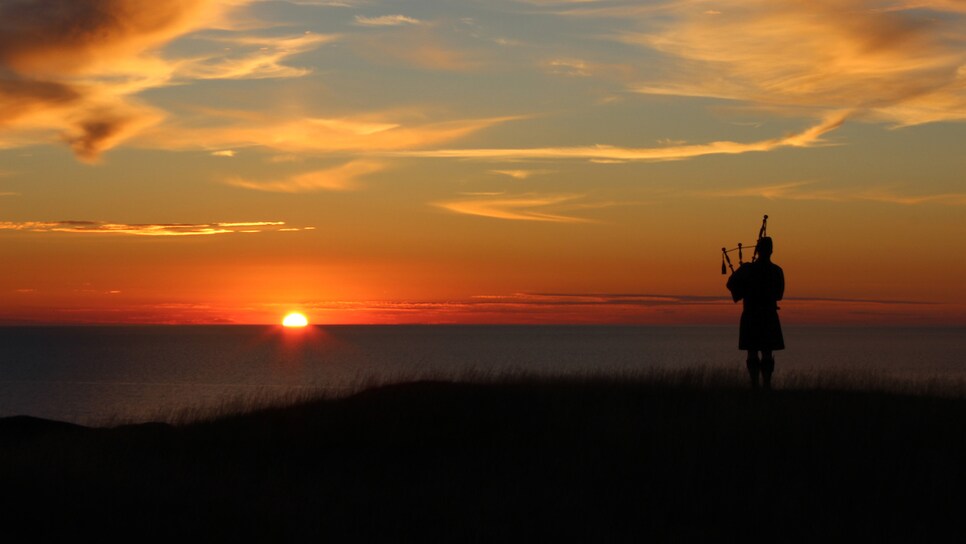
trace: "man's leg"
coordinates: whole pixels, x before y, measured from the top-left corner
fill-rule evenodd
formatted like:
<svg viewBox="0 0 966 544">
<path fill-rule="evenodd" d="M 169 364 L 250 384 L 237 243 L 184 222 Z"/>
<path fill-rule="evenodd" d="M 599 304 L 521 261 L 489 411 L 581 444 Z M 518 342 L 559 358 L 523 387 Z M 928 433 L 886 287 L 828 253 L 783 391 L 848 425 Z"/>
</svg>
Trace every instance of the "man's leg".
<svg viewBox="0 0 966 544">
<path fill-rule="evenodd" d="M 757 350 L 748 350 L 748 354 L 746 362 L 752 389 L 758 389 L 759 385 L 760 363 L 758 356 Z"/>
<path fill-rule="evenodd" d="M 762 358 L 760 363 L 764 389 L 771 389 L 771 378 L 774 370 L 775 362 L 771 350 L 762 350 Z"/>
</svg>

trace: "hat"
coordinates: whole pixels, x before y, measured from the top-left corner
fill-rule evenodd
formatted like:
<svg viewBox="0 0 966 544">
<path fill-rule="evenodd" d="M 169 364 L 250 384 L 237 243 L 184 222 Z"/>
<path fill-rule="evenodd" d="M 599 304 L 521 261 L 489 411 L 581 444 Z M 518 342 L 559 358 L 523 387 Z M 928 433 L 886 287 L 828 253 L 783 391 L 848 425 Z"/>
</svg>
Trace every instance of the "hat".
<svg viewBox="0 0 966 544">
<path fill-rule="evenodd" d="M 773 241 L 771 237 L 766 236 L 759 239 L 756 246 L 756 249 L 759 254 L 768 254 L 770 255 L 773 251 Z"/>
</svg>

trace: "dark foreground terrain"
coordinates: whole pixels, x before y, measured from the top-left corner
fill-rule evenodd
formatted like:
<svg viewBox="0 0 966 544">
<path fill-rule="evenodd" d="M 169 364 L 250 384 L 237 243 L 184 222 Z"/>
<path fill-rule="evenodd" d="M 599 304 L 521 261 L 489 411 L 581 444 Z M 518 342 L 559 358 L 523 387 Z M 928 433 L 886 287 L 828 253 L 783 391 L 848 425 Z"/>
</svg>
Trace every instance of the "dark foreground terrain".
<svg viewBox="0 0 966 544">
<path fill-rule="evenodd" d="M 755 395 L 740 388 L 581 380 L 523 381 L 490 385 L 424 382 L 378 388 L 340 400 L 323 400 L 177 426 L 154 424 L 95 429 L 27 418 L 0 418 L 0 521 L 5 543 L 99 535 L 135 541 L 184 539 L 426 541 L 566 540 L 581 541 L 737 541 L 765 539 L 773 541 L 925 541 L 966 537 L 966 400 L 867 392 L 800 390 Z"/>
</svg>

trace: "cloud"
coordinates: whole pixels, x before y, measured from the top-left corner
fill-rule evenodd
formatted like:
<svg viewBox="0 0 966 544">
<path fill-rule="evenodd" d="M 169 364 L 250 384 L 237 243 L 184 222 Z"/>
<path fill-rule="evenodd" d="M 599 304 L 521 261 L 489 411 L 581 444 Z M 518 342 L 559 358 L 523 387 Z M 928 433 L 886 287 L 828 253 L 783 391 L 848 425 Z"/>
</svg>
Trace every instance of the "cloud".
<svg viewBox="0 0 966 544">
<path fill-rule="evenodd" d="M 570 77 L 593 77 L 612 80 L 629 84 L 636 80 L 636 70 L 632 64 L 624 63 L 608 63 L 577 58 L 554 58 L 540 62 L 542 67 L 548 74 Z M 612 96 L 604 98 L 602 103 L 613 101 L 617 98 Z"/>
<path fill-rule="evenodd" d="M 937 204 L 948 205 L 966 205 L 966 193 L 961 192 L 957 193 L 945 193 L 926 195 L 909 195 L 899 194 L 886 189 L 871 189 L 851 196 L 851 200 L 862 200 L 903 205 Z"/>
<path fill-rule="evenodd" d="M 650 323 L 655 324 L 682 323 L 731 323 L 734 319 L 734 304 L 729 297 L 646 293 L 524 293 L 473 296 L 455 300 L 365 301 L 327 301 L 309 302 L 302 305 L 305 309 L 333 316 L 364 316 L 365 322 L 406 323 L 571 323 Z M 826 309 L 816 321 L 827 324 L 827 316 L 841 316 L 844 309 L 865 308 L 879 315 L 906 315 L 910 311 L 927 313 L 937 308 L 934 303 L 913 301 L 891 300 L 820 298 L 786 299 L 786 310 L 794 310 L 799 321 L 804 310 Z"/>
<path fill-rule="evenodd" d="M 354 19 L 356 24 L 362 26 L 389 26 L 412 25 L 422 24 L 422 21 L 414 18 L 398 14 L 394 15 L 387 15 L 376 17 L 367 17 L 360 15 L 356 15 Z"/>
<path fill-rule="evenodd" d="M 557 8 L 550 12 L 560 16 L 598 18 L 607 18 L 632 21 L 636 19 L 658 16 L 669 10 L 673 10 L 676 4 L 672 2 L 639 2 L 615 3 L 596 0 L 581 1 L 577 0 L 572 1 L 562 0 L 518 0 L 527 3 L 551 6 Z M 700 2 L 705 0 L 696 0 Z"/>
<path fill-rule="evenodd" d="M 366 160 L 354 160 L 339 166 L 327 169 L 303 173 L 280 180 L 268 181 L 254 181 L 241 178 L 229 178 L 226 183 L 234 186 L 261 191 L 295 193 L 323 190 L 348 190 L 354 188 L 359 178 L 385 169 L 385 165 L 378 162 Z"/>
<path fill-rule="evenodd" d="M 521 303 L 531 305 L 564 306 L 581 305 L 646 306 L 703 305 L 724 304 L 731 307 L 733 303 L 731 296 L 662 294 L 650 293 L 596 293 L 592 292 L 554 293 L 517 293 L 509 295 L 474 296 L 473 304 Z M 927 301 L 913 300 L 855 298 L 825 297 L 786 297 L 784 302 L 856 303 L 890 305 L 935 305 L 940 303 Z"/>
<path fill-rule="evenodd" d="M 289 117 L 280 119 L 276 116 L 247 112 L 236 122 L 229 122 L 213 127 L 195 127 L 170 123 L 161 129 L 146 131 L 136 142 L 142 145 L 170 149 L 216 149 L 258 146 L 289 153 L 316 152 L 326 153 L 339 152 L 355 152 L 378 153 L 421 148 L 438 145 L 513 119 L 508 117 L 457 120 L 407 125 L 378 114 L 354 117 L 334 118 Z M 208 117 L 212 118 L 217 114 L 209 113 Z"/>
<path fill-rule="evenodd" d="M 689 196 L 697 196 L 711 198 L 758 197 L 771 200 L 776 199 L 805 200 L 838 200 L 838 189 L 828 190 L 809 190 L 805 187 L 813 186 L 814 182 L 804 181 L 789 182 L 730 189 L 723 189 L 688 193 Z"/>
<path fill-rule="evenodd" d="M 727 302 L 732 302 L 730 297 L 720 296 L 682 295 L 643 293 L 519 293 L 507 296 L 486 297 L 490 302 L 503 301 L 512 301 L 536 305 L 630 305 L 655 306 L 689 304 L 703 304 Z"/>
<path fill-rule="evenodd" d="M 216 43 L 229 45 L 228 52 L 222 50 L 219 54 L 181 60 L 174 63 L 172 77 L 183 79 L 260 79 L 301 77 L 310 73 L 310 69 L 288 66 L 282 63 L 292 56 L 316 49 L 321 45 L 333 42 L 339 38 L 335 35 L 306 33 L 302 35 L 277 37 L 242 37 L 213 39 Z"/>
<path fill-rule="evenodd" d="M 39 81 L 20 79 L 0 71 L 0 127 L 18 119 L 27 116 L 36 111 L 64 107 L 77 102 L 81 97 L 81 93 L 67 85 L 46 81 Z"/>
<path fill-rule="evenodd" d="M 168 85 L 211 79 L 253 79 L 301 77 L 310 71 L 285 65 L 284 60 L 334 40 L 337 36 L 308 33 L 292 36 L 237 36 L 226 23 L 226 16 L 253 0 L 167 0 L 159 3 L 136 0 L 19 0 L 0 4 L 0 142 L 5 147 L 60 141 L 67 143 L 81 160 L 94 161 L 98 156 L 166 118 L 166 112 L 137 99 L 144 91 Z M 214 52 L 186 58 L 167 59 L 158 50 L 173 39 L 199 29 L 218 27 L 221 31 L 218 37 L 195 36 L 197 44 L 209 43 Z"/>
<path fill-rule="evenodd" d="M 76 155 L 83 160 L 94 161 L 104 151 L 111 148 L 138 131 L 159 121 L 162 116 L 147 108 L 125 107 L 115 107 L 111 109 L 96 109 L 88 111 L 86 115 L 79 119 L 70 127 L 65 130 L 62 137 L 70 146 Z"/>
<path fill-rule="evenodd" d="M 169 223 L 155 224 L 132 224 L 91 221 L 62 221 L 48 222 L 32 221 L 18 222 L 0 221 L 0 230 L 39 233 L 105 234 L 148 236 L 191 236 L 239 233 L 274 232 L 306 230 L 314 230 L 314 227 L 285 227 L 285 222 L 275 221 L 203 223 L 199 224 Z"/>
<path fill-rule="evenodd" d="M 69 144 L 81 159 L 90 160 L 142 128 L 160 120 L 160 112 L 131 99 L 130 95 L 165 80 L 167 70 L 145 55 L 146 51 L 192 29 L 215 20 L 227 4 L 210 0 L 175 0 L 164 2 L 143 2 L 136 0 L 21 0 L 0 3 L 0 106 L 0 125 L 4 130 L 28 133 L 7 140 L 19 145 L 21 139 L 50 141 L 49 132 L 59 133 L 59 138 Z"/>
<path fill-rule="evenodd" d="M 858 189 L 824 188 L 815 182 L 797 181 L 760 186 L 699 192 L 692 195 L 711 198 L 734 197 L 756 197 L 774 200 L 822 201 L 839 202 L 875 202 L 908 206 L 928 204 L 955 205 L 954 206 L 966 205 L 966 193 L 942 193 L 922 195 L 904 194 L 886 187 Z"/>
<path fill-rule="evenodd" d="M 291 0 L 287 0 L 288 3 L 299 5 L 311 6 L 332 7 L 343 8 L 354 7 L 359 4 L 364 2 L 366 0 Z"/>
<path fill-rule="evenodd" d="M 729 296 L 674 295 L 668 294 L 552 293 L 513 293 L 496 295 L 476 295 L 460 300 L 442 302 L 436 301 L 348 301 L 319 303 L 307 305 L 313 309 L 320 310 L 354 309 L 362 307 L 374 309 L 393 309 L 403 311 L 413 311 L 438 309 L 465 310 L 483 307 L 521 308 L 531 307 L 630 306 L 653 307 L 657 306 L 725 304 L 730 307 L 734 304 Z M 815 299 L 826 301 L 836 301 L 839 299 Z"/>
<path fill-rule="evenodd" d="M 659 144 L 667 146 L 682 146 L 688 143 L 684 140 L 677 140 L 669 138 L 662 138 L 657 141 Z"/>
<path fill-rule="evenodd" d="M 650 161 L 664 161 L 685 159 L 709 155 L 726 154 L 738 154 L 760 151 L 767 151 L 787 147 L 811 147 L 824 144 L 823 135 L 838 128 L 850 114 L 847 112 L 835 112 L 826 116 L 821 122 L 800 132 L 776 138 L 747 143 L 727 141 L 721 141 L 702 144 L 648 148 L 628 148 L 602 145 L 574 147 L 532 148 L 506 149 L 450 149 L 400 152 L 395 155 L 406 156 L 485 159 L 494 160 L 533 159 L 586 159 L 597 162 Z"/>
<path fill-rule="evenodd" d="M 667 323 L 667 316 L 659 312 L 668 308 L 702 305 L 701 312 L 707 312 L 712 305 L 731 312 L 733 304 L 729 297 L 710 297 L 639 294 L 630 295 L 586 294 L 582 293 L 568 294 L 512 293 L 514 294 L 480 295 L 447 301 L 425 300 L 393 301 L 378 300 L 356 301 L 328 301 L 310 302 L 302 305 L 305 309 L 332 315 L 364 315 L 366 322 L 407 323 L 618 323 L 644 322 Z"/>
<path fill-rule="evenodd" d="M 962 13 L 966 13 L 966 7 L 961 0 L 898 0 L 891 2 L 884 2 L 884 7 L 876 8 L 880 11 L 897 11 L 919 9 L 926 9 L 939 12 Z"/>
<path fill-rule="evenodd" d="M 482 195 L 475 198 L 438 202 L 433 205 L 455 213 L 499 219 L 512 220 L 566 223 L 586 223 L 591 221 L 587 219 L 562 214 L 557 212 L 586 207 L 578 204 L 574 205 L 575 201 L 581 199 L 585 195 L 542 195 L 528 194 L 526 195 Z"/>
<path fill-rule="evenodd" d="M 537 169 L 533 170 L 521 169 L 515 169 L 511 170 L 491 170 L 490 172 L 507 176 L 515 179 L 524 180 L 534 176 L 548 174 L 554 172 L 551 170 L 543 170 Z"/>
<path fill-rule="evenodd" d="M 601 2 L 604 0 L 515 0 L 518 2 L 534 5 L 542 6 L 547 5 L 549 6 L 575 4 L 591 4 Z"/>
<path fill-rule="evenodd" d="M 591 71 L 587 62 L 579 59 L 554 59 L 546 62 L 548 71 L 553 74 L 575 77 L 587 77 L 591 75 Z"/>
<path fill-rule="evenodd" d="M 656 29 L 621 34 L 620 41 L 658 51 L 672 60 L 658 77 L 635 87 L 641 93 L 718 98 L 746 102 L 760 107 L 790 111 L 853 110 L 853 117 L 909 125 L 937 121 L 966 120 L 966 55 L 962 35 L 964 7 L 961 2 L 898 2 L 882 0 L 844 0 L 833 2 L 803 2 L 795 0 L 722 0 L 718 1 L 663 4 L 660 18 L 640 16 L 640 24 L 659 25 Z M 711 17 L 700 7 L 705 4 L 718 11 Z"/>
<path fill-rule="evenodd" d="M 485 58 L 480 50 L 467 49 L 454 44 L 455 37 L 444 38 L 437 27 L 430 25 L 407 25 L 403 27 L 393 27 L 390 31 L 371 33 L 358 33 L 350 39 L 346 38 L 358 54 L 373 63 L 392 66 L 405 65 L 425 70 L 455 72 L 464 72 L 476 69 L 483 65 Z"/>
<path fill-rule="evenodd" d="M 228 149 L 230 150 L 220 150 L 211 152 L 211 156 L 221 157 L 225 157 L 230 158 L 236 156 L 236 151 Z"/>
<path fill-rule="evenodd" d="M 943 304 L 936 302 L 928 301 L 906 300 L 878 299 L 844 298 L 818 297 L 786 297 L 784 301 L 810 302 L 846 303 L 876 304 L 885 305 L 924 305 L 929 306 Z"/>
<path fill-rule="evenodd" d="M 19 0 L 0 3 L 0 54 L 0 63 L 17 74 L 43 75 L 47 74 L 56 76 L 101 68 L 116 58 L 138 53 L 146 49 L 160 44 L 205 22 L 210 22 L 218 11 L 219 2 L 203 0 L 171 0 L 163 2 L 145 2 L 138 0 Z"/>
</svg>

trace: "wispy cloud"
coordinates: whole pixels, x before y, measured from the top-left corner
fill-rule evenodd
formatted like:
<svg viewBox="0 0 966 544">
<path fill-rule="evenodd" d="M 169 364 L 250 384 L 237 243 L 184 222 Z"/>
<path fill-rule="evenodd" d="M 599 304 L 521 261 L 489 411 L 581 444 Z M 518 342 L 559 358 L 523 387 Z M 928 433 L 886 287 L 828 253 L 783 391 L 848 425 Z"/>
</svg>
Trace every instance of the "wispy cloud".
<svg viewBox="0 0 966 544">
<path fill-rule="evenodd" d="M 365 2 L 365 0 L 287 0 L 289 3 L 299 5 L 328 7 L 345 8 L 354 7 Z"/>
<path fill-rule="evenodd" d="M 393 15 L 386 15 L 375 17 L 368 17 L 360 15 L 356 15 L 354 19 L 356 25 L 365 26 L 389 26 L 412 25 L 422 24 L 421 20 L 399 14 Z"/>
<path fill-rule="evenodd" d="M 295 193 L 325 190 L 348 190 L 356 187 L 358 178 L 384 170 L 387 166 L 383 163 L 366 160 L 355 160 L 336 167 L 298 174 L 281 180 L 261 181 L 254 181 L 236 177 L 227 179 L 226 183 L 234 186 L 261 191 Z"/>
<path fill-rule="evenodd" d="M 303 304 L 307 310 L 334 315 L 365 315 L 366 322 L 411 323 L 626 323 L 633 322 L 667 323 L 666 310 L 702 304 L 701 314 L 704 320 L 709 308 L 719 308 L 721 312 L 733 310 L 730 298 L 639 294 L 641 295 L 513 293 L 515 294 L 481 295 L 446 301 L 424 300 L 411 300 L 327 301 Z"/>
<path fill-rule="evenodd" d="M 491 303 L 501 301 L 507 302 L 511 301 L 537 305 L 631 305 L 654 306 L 690 304 L 706 304 L 726 302 L 731 303 L 731 298 L 723 296 L 683 295 L 669 294 L 639 293 L 542 293 L 518 293 L 511 295 L 498 296 L 478 297 Z"/>
<path fill-rule="evenodd" d="M 586 4 L 603 3 L 604 0 L 516 0 L 517 2 L 534 5 L 543 6 L 573 5 L 576 4 Z"/>
<path fill-rule="evenodd" d="M 541 67 L 549 74 L 571 77 L 595 77 L 629 83 L 633 82 L 637 72 L 632 64 L 626 63 L 611 63 L 575 58 L 555 58 L 541 62 Z"/>
<path fill-rule="evenodd" d="M 651 306 L 674 305 L 697 305 L 725 303 L 729 306 L 734 305 L 730 296 L 705 295 L 689 295 L 658 293 L 637 293 L 577 292 L 534 292 L 532 293 L 515 293 L 511 295 L 477 296 L 474 301 L 480 304 L 506 302 L 515 302 L 539 305 L 634 305 Z M 932 305 L 936 302 L 909 300 L 827 297 L 788 297 L 784 301 L 846 303 L 891 304 L 902 305 Z"/>
<path fill-rule="evenodd" d="M 524 180 L 534 176 L 543 175 L 553 173 L 553 170 L 537 169 L 509 169 L 507 170 L 491 170 L 492 173 L 503 175 L 516 179 Z"/>
<path fill-rule="evenodd" d="M 171 123 L 162 128 L 148 130 L 135 142 L 145 146 L 169 149 L 219 149 L 258 146 L 289 153 L 310 152 L 359 152 L 372 153 L 423 148 L 449 142 L 491 126 L 497 125 L 515 118 L 505 117 L 444 121 L 425 123 L 409 123 L 393 120 L 386 115 L 372 114 L 366 116 L 337 118 L 316 118 L 297 116 L 282 117 L 256 113 L 246 114 L 236 121 L 230 120 L 218 126 L 195 127 Z"/>
<path fill-rule="evenodd" d="M 961 2 L 926 1 L 902 2 L 887 0 L 843 0 L 835 2 L 802 2 L 795 0 L 722 0 L 662 4 L 661 18 L 641 18 L 641 23 L 659 21 L 657 30 L 621 34 L 619 40 L 658 51 L 675 60 L 661 75 L 636 87 L 642 93 L 722 98 L 770 108 L 854 111 L 854 117 L 886 121 L 904 125 L 966 118 L 966 55 L 962 35 L 963 17 L 951 13 L 966 13 Z M 711 14 L 700 6 L 714 7 Z"/>
<path fill-rule="evenodd" d="M 274 232 L 285 232 L 314 229 L 314 227 L 287 227 L 284 221 L 229 222 L 192 224 L 178 223 L 146 224 L 132 224 L 91 221 L 64 221 L 46 222 L 36 221 L 16 222 L 2 221 L 0 225 L 0 230 L 40 233 L 104 234 L 150 236 L 191 236 L 239 233 Z"/>
<path fill-rule="evenodd" d="M 236 156 L 236 152 L 233 150 L 220 150 L 211 152 L 211 156 L 221 157 L 225 157 L 230 158 Z"/>
<path fill-rule="evenodd" d="M 896 0 L 889 2 L 883 2 L 884 7 L 873 8 L 879 11 L 900 11 L 918 9 L 926 9 L 940 12 L 961 13 L 966 13 L 966 7 L 961 0 Z"/>
<path fill-rule="evenodd" d="M 813 297 L 786 297 L 784 301 L 803 302 L 832 303 L 846 304 L 853 303 L 879 305 L 918 305 L 929 306 L 942 304 L 937 302 L 920 300 L 877 299 L 859 298 Z"/>
<path fill-rule="evenodd" d="M 391 31 L 379 32 L 360 32 L 345 39 L 359 55 L 376 64 L 395 66 L 403 65 L 424 70 L 448 72 L 465 72 L 477 69 L 486 63 L 486 55 L 483 49 L 465 47 L 455 36 L 446 36 L 437 26 L 421 24 L 419 25 L 407 24 L 403 26 L 396 25 Z"/>
<path fill-rule="evenodd" d="M 515 195 L 501 195 L 481 195 L 473 198 L 436 202 L 434 205 L 455 213 L 508 220 L 572 223 L 587 223 L 591 220 L 560 213 L 566 211 L 585 207 L 578 203 L 585 195 L 539 195 L 535 194 Z"/>
<path fill-rule="evenodd" d="M 514 303 L 541 306 L 599 306 L 648 306 L 716 305 L 723 304 L 731 307 L 733 303 L 731 296 L 666 294 L 656 293 L 557 292 L 537 293 L 517 293 L 509 295 L 498 295 L 476 296 L 471 299 L 473 304 L 489 304 Z M 881 305 L 936 305 L 936 302 L 917 300 L 828 297 L 786 297 L 784 302 L 855 303 Z"/>
<path fill-rule="evenodd" d="M 591 71 L 587 62 L 579 59 L 554 59 L 546 62 L 547 69 L 550 73 L 555 74 L 576 77 L 586 77 L 591 75 Z"/>
<path fill-rule="evenodd" d="M 855 196 L 854 199 L 888 203 L 903 205 L 937 204 L 948 205 L 966 205 L 966 193 L 962 192 L 954 193 L 955 192 L 924 195 L 915 195 L 901 194 L 885 189 L 871 189 L 863 192 Z"/>
<path fill-rule="evenodd" d="M 796 181 L 775 184 L 697 192 L 690 195 L 713 198 L 732 197 L 757 197 L 774 200 L 822 201 L 839 202 L 876 202 L 908 206 L 927 204 L 952 205 L 957 206 L 966 205 L 966 192 L 951 192 L 928 194 L 910 194 L 899 191 L 892 187 L 852 188 L 829 187 L 821 183 L 810 181 Z"/>
<path fill-rule="evenodd" d="M 796 200 L 826 200 L 831 201 L 840 200 L 839 189 L 816 189 L 815 182 L 807 181 L 792 181 L 772 184 L 726 189 L 720 189 L 694 192 L 687 195 L 714 198 L 757 197 L 773 200 L 779 199 Z"/>
<path fill-rule="evenodd" d="M 462 299 L 442 301 L 428 300 L 388 301 L 329 301 L 311 302 L 301 305 L 308 310 L 325 313 L 332 316 L 349 315 L 365 315 L 366 322 L 411 323 L 649 323 L 659 324 L 678 323 L 733 323 L 735 309 L 731 297 L 692 295 L 644 293 L 577 293 L 520 293 L 471 296 Z M 838 317 L 833 322 L 842 321 L 843 310 L 853 312 L 865 309 L 881 316 L 895 318 L 912 315 L 930 316 L 937 304 L 925 301 L 824 297 L 786 298 L 785 310 L 795 312 L 797 317 L 809 311 L 820 317 L 816 321 L 827 324 L 829 315 Z M 809 321 L 807 316 L 798 318 L 798 322 Z"/>
<path fill-rule="evenodd" d="M 515 149 L 449 149 L 401 152 L 396 155 L 427 157 L 466 158 L 498 160 L 527 159 L 588 159 L 596 162 L 613 161 L 665 161 L 685 159 L 709 155 L 726 154 L 737 154 L 766 151 L 787 147 L 810 147 L 825 144 L 822 136 L 840 127 L 848 116 L 848 112 L 835 112 L 825 117 L 821 122 L 800 132 L 776 138 L 747 143 L 727 141 L 721 141 L 702 144 L 648 148 L 629 148 L 603 145 L 576 147 L 523 148 Z"/>
<path fill-rule="evenodd" d="M 338 39 L 337 35 L 306 33 L 298 36 L 268 37 L 256 37 L 248 36 L 211 40 L 220 44 L 232 46 L 213 55 L 180 60 L 173 63 L 171 78 L 186 80 L 223 79 L 260 79 L 301 77 L 310 73 L 310 69 L 290 66 L 283 64 L 289 57 L 315 49 L 323 44 L 330 43 Z"/>
</svg>

